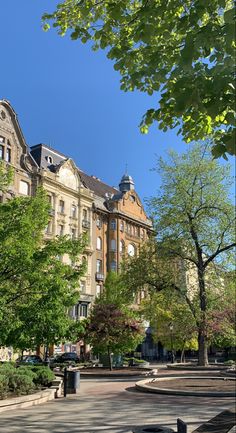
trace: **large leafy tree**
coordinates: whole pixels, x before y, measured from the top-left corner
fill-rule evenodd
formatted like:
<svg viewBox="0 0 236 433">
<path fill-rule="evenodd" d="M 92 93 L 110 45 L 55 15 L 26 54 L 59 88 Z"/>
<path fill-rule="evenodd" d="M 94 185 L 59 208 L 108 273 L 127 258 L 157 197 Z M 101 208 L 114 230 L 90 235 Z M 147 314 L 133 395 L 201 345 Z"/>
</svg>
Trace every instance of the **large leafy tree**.
<svg viewBox="0 0 236 433">
<path fill-rule="evenodd" d="M 125 92 L 137 89 L 150 95 L 158 93 L 159 106 L 149 109 L 144 116 L 141 125 L 141 131 L 145 133 L 154 121 L 158 121 L 158 127 L 164 131 L 177 127 L 186 142 L 208 138 L 212 140 L 212 151 L 214 156 L 229 154 L 235 154 L 235 128 L 234 79 L 235 29 L 234 24 L 235 12 L 233 0 L 118 0 L 63 0 L 53 13 L 43 15 L 44 30 L 49 29 L 51 21 L 62 37 L 69 29 L 73 40 L 79 39 L 84 43 L 92 40 L 94 49 L 105 49 L 108 57 L 114 62 L 114 68 L 121 73 L 121 87 Z"/>
<path fill-rule="evenodd" d="M 197 350 L 198 346 L 197 341 L 197 327 L 195 321 L 195 319 L 184 298 L 179 292 L 168 289 L 160 291 L 155 291 L 151 290 L 150 296 L 142 302 L 142 313 L 150 322 L 154 339 L 161 342 L 164 347 L 168 350 L 181 350 L 181 361 L 184 361 L 184 354 L 185 350 Z"/>
<path fill-rule="evenodd" d="M 134 296 L 127 290 L 121 277 L 114 272 L 110 272 L 107 276 L 102 293 L 96 300 L 85 328 L 85 338 L 92 346 L 95 352 L 108 355 L 109 359 L 110 369 L 112 369 L 112 363 L 111 354 L 121 354 L 134 350 L 143 338 L 143 329 L 139 320 L 137 320 L 137 314 L 132 310 L 131 305 Z"/>
<path fill-rule="evenodd" d="M 97 303 L 108 304 L 114 304 L 118 307 L 124 310 L 130 311 L 130 307 L 134 301 L 134 296 L 127 288 L 120 274 L 116 274 L 118 273 L 111 271 L 107 274 L 104 286 L 103 291 L 100 296 L 96 301 Z"/>
<path fill-rule="evenodd" d="M 150 199 L 149 204 L 155 223 L 158 242 L 151 242 L 142 249 L 138 258 L 128 263 L 126 271 L 126 280 L 129 287 L 141 288 L 145 284 L 158 290 L 162 290 L 171 287 L 183 296 L 193 315 L 198 329 L 199 365 L 205 365 L 208 361 L 207 355 L 208 337 L 208 317 L 210 306 L 210 292 L 220 293 L 224 288 L 224 274 L 225 268 L 232 266 L 232 253 L 236 245 L 234 229 L 235 225 L 235 217 L 234 208 L 228 195 L 230 180 L 228 167 L 219 165 L 216 161 L 212 160 L 205 146 L 196 145 L 189 153 L 181 156 L 171 151 L 169 161 L 160 160 L 157 169 L 162 178 L 162 185 L 158 196 Z"/>
<path fill-rule="evenodd" d="M 1 297 L 0 314 L 0 345 L 10 344 L 23 349 L 35 348 L 36 345 L 54 343 L 68 336 L 69 330 L 73 328 L 72 323 L 68 316 L 69 309 L 78 301 L 79 295 L 78 290 L 80 277 L 85 273 L 85 265 L 79 262 L 82 253 L 86 244 L 86 239 L 71 240 L 67 237 L 58 237 L 52 240 L 44 241 L 43 234 L 50 217 L 49 212 L 49 206 L 44 192 L 40 189 L 35 197 L 18 197 L 0 205 L 0 293 Z M 68 263 L 64 263 L 61 259 L 66 254 Z"/>
<path fill-rule="evenodd" d="M 98 302 L 94 305 L 86 327 L 85 334 L 86 341 L 88 341 L 92 346 L 95 352 L 108 355 L 110 365 L 110 369 L 112 369 L 111 353 L 120 354 L 134 350 L 143 338 L 140 323 L 136 320 L 134 316 L 126 311 L 124 311 L 115 304 Z"/>
</svg>

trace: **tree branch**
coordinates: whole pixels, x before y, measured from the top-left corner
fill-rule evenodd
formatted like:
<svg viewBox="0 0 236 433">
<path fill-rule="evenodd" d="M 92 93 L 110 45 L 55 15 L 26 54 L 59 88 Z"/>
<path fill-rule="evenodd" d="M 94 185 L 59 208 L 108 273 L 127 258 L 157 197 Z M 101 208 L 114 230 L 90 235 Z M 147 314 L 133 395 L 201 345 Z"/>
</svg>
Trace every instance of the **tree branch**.
<svg viewBox="0 0 236 433">
<path fill-rule="evenodd" d="M 204 263 L 204 268 L 206 268 L 214 259 L 216 257 L 223 252 L 224 252 L 235 247 L 236 247 L 236 242 L 235 242 L 231 244 L 222 248 L 218 248 L 215 253 L 210 256 Z"/>
</svg>

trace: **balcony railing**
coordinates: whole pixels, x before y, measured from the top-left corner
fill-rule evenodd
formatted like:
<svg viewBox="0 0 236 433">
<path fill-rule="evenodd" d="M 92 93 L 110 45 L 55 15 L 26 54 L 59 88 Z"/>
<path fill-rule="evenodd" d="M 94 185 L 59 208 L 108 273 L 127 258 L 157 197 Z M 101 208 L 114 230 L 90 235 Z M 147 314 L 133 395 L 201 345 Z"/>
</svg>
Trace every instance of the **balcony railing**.
<svg viewBox="0 0 236 433">
<path fill-rule="evenodd" d="M 97 271 L 95 275 L 96 281 L 104 281 L 104 274 L 98 272 Z"/>
<path fill-rule="evenodd" d="M 83 219 L 82 222 L 82 227 L 86 228 L 90 228 L 90 221 L 88 220 Z"/>
</svg>

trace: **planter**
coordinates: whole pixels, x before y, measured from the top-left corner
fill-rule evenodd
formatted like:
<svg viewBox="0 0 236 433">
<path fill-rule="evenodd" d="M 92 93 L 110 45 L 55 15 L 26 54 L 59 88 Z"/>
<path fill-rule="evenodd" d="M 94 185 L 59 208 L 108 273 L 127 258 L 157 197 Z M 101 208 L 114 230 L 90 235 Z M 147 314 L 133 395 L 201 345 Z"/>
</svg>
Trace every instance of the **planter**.
<svg viewBox="0 0 236 433">
<path fill-rule="evenodd" d="M 134 365 L 135 367 L 142 368 L 149 368 L 150 367 L 150 363 L 148 362 L 141 362 L 143 363 L 135 364 Z"/>
</svg>

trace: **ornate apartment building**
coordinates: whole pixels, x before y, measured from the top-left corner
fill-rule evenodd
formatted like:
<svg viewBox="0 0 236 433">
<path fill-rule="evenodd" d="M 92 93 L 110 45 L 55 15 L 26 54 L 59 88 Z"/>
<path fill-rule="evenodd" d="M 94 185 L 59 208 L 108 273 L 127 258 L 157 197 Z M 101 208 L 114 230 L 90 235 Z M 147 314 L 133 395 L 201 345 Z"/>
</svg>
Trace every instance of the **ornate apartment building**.
<svg viewBox="0 0 236 433">
<path fill-rule="evenodd" d="M 8 101 L 0 100 L 0 158 L 13 167 L 14 171 L 14 177 L 7 193 L 0 200 L 6 200 L 19 195 L 30 196 L 35 194 L 37 186 L 41 185 L 46 191 L 51 207 L 51 219 L 45 230 L 45 239 L 59 235 L 70 235 L 73 239 L 86 230 L 89 241 L 86 251 L 87 274 L 80 282 L 80 299 L 72 312 L 73 318 L 78 319 L 87 316 L 89 308 L 93 300 L 101 292 L 108 270 L 119 272 L 120 265 L 125 254 L 135 255 L 140 245 L 150 234 L 152 230 L 152 224 L 145 213 L 142 203 L 135 190 L 132 178 L 126 174 L 122 177 L 118 188 L 110 187 L 94 176 L 89 176 L 78 168 L 72 159 L 44 144 L 38 144 L 29 148 L 23 135 L 15 112 Z"/>
</svg>

